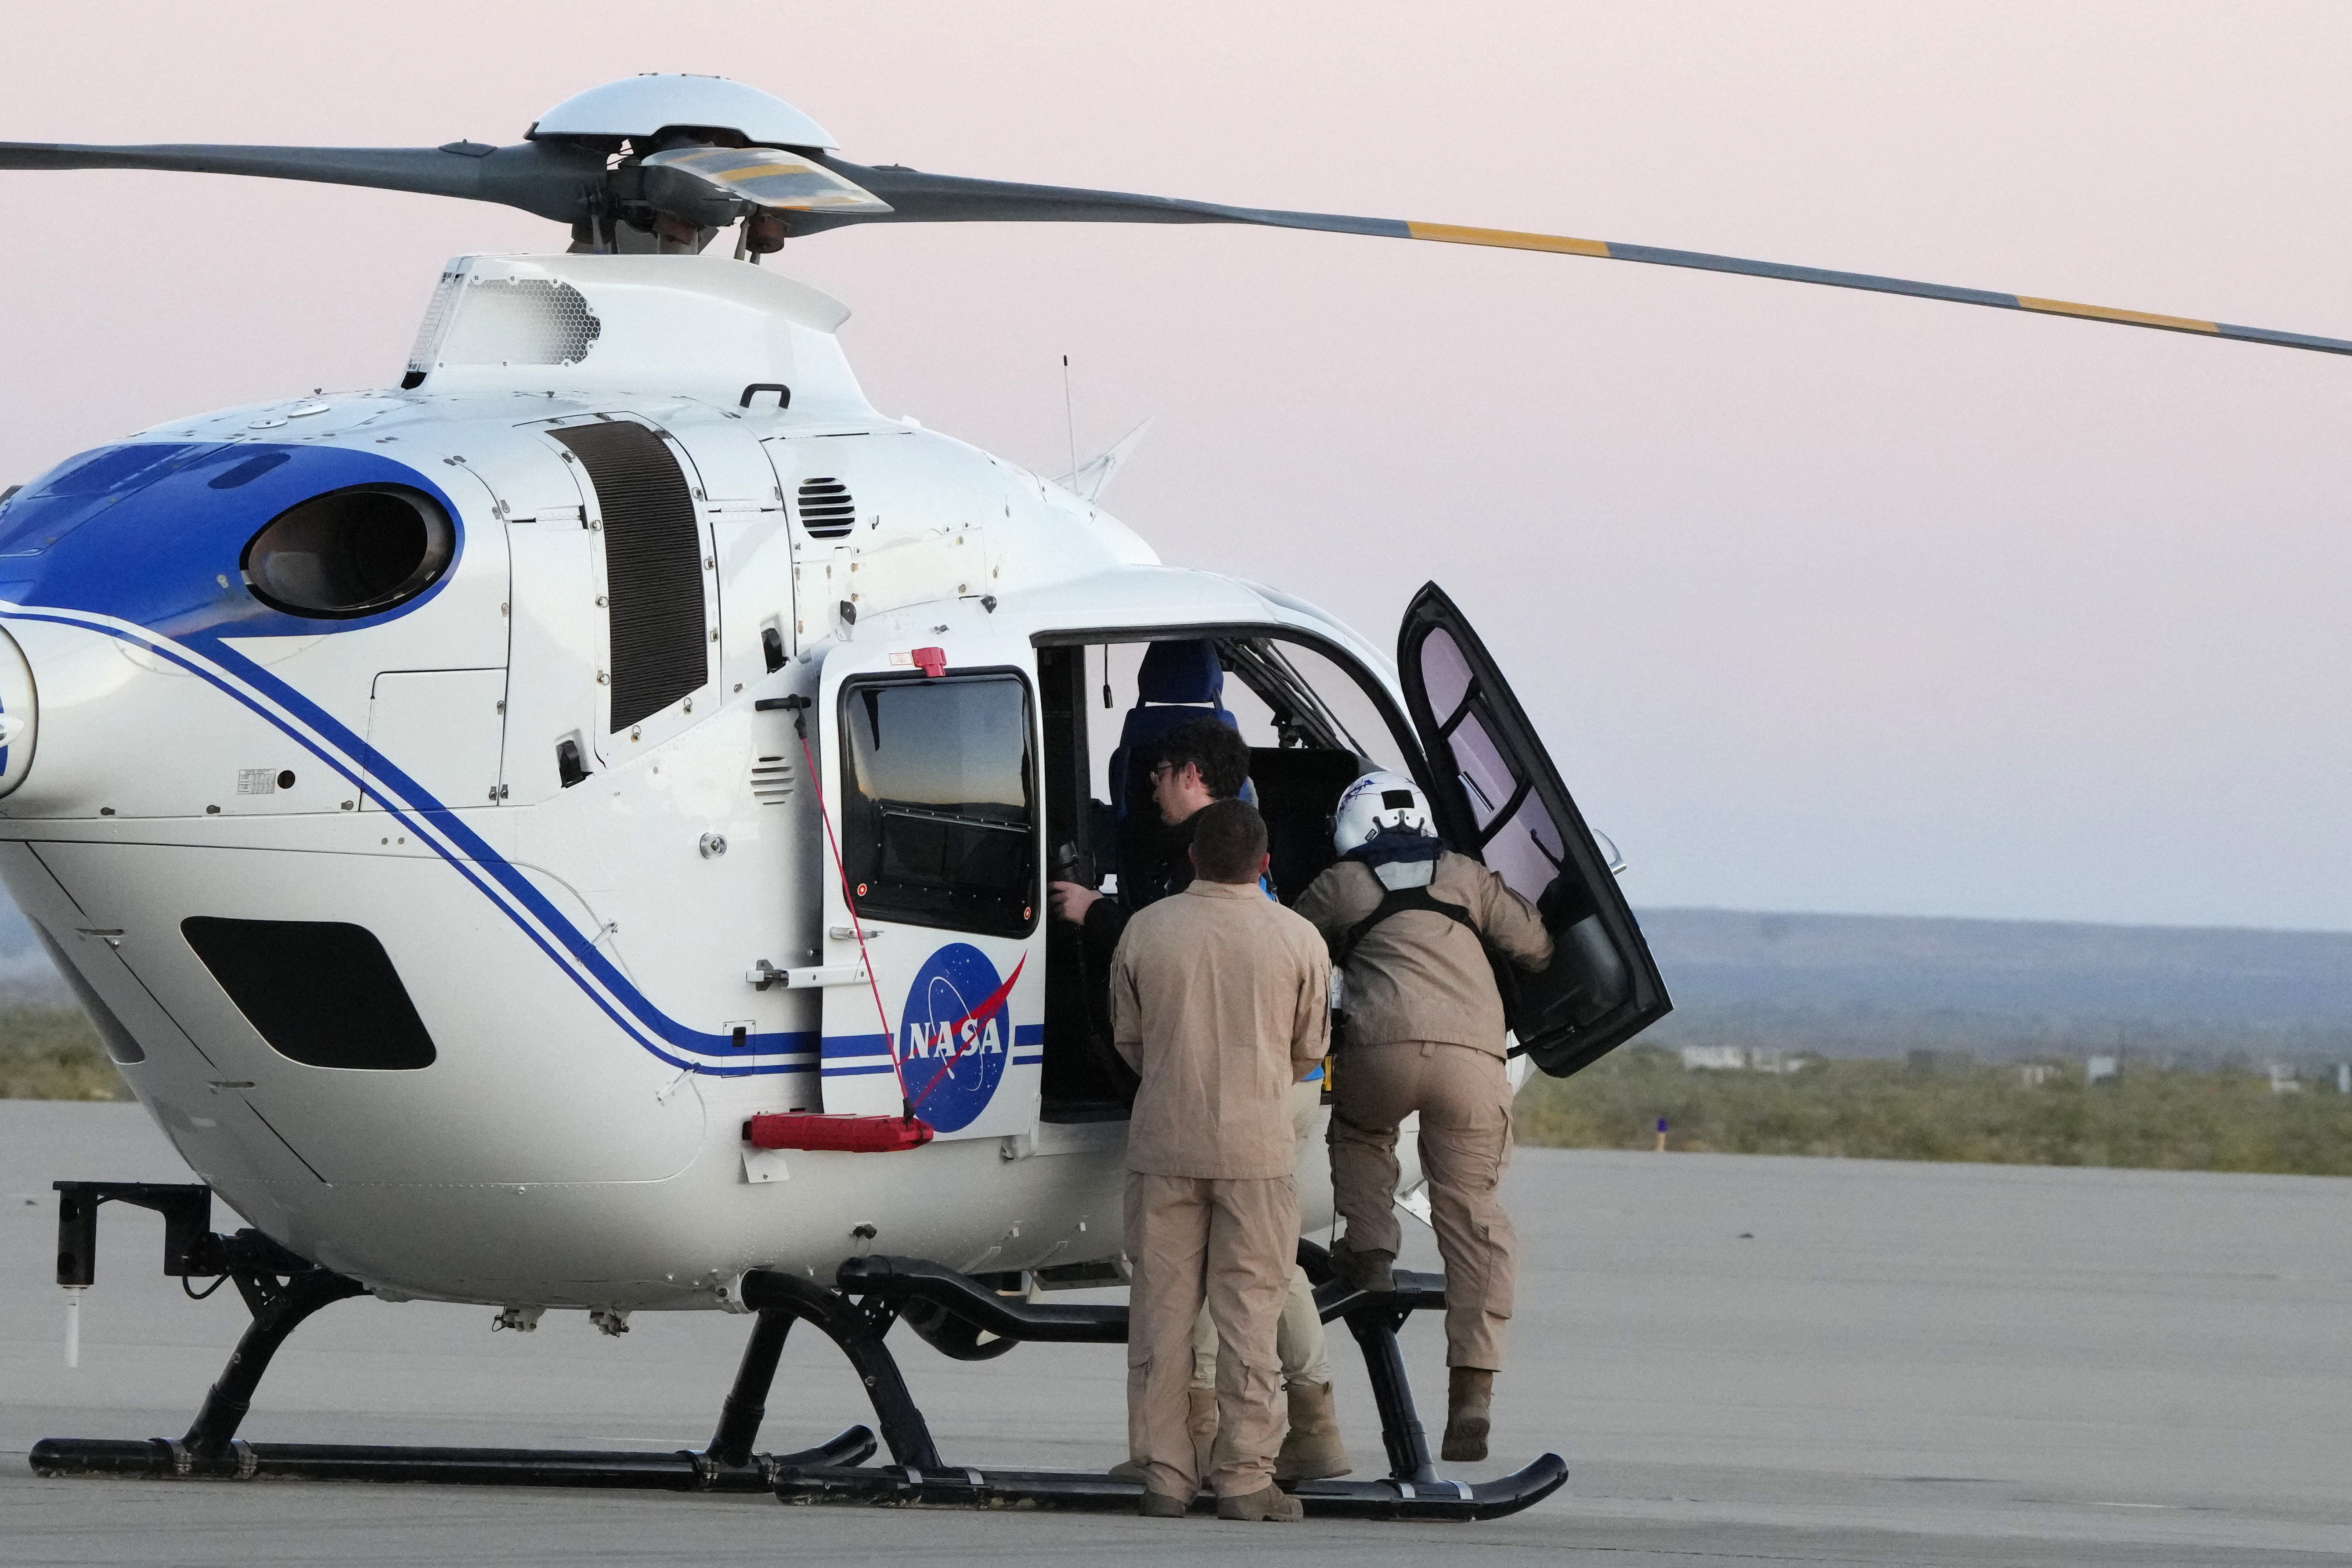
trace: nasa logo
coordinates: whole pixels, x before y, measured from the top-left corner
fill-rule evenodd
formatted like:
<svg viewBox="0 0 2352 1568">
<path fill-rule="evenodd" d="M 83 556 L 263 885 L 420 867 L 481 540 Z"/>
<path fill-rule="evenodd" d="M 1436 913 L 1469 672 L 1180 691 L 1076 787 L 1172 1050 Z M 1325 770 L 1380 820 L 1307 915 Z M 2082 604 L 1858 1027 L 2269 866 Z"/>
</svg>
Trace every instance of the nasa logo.
<svg viewBox="0 0 2352 1568">
<path fill-rule="evenodd" d="M 1026 960 L 1016 965 L 1012 976 L 1001 981 L 990 958 L 979 949 L 967 943 L 953 943 L 937 950 L 919 971 L 910 988 L 899 1026 L 898 1052 L 906 1094 L 920 1118 L 943 1133 L 968 1127 L 986 1108 L 1003 1076 L 1014 1038 L 1008 1001 Z"/>
</svg>

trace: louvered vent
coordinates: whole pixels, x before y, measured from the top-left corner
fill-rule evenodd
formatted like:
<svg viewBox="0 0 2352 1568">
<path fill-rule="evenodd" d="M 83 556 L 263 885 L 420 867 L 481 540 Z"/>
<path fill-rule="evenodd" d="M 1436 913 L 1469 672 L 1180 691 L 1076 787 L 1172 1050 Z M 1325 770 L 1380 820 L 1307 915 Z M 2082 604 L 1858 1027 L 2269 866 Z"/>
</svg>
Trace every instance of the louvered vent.
<svg viewBox="0 0 2352 1568">
<path fill-rule="evenodd" d="M 475 278 L 443 295 L 438 290 L 410 360 L 411 371 L 429 371 L 440 363 L 572 365 L 586 360 L 601 335 L 602 324 L 582 294 L 568 283 L 549 279 Z M 437 334 L 437 343 L 427 340 L 426 333 Z"/>
<path fill-rule="evenodd" d="M 793 786 L 792 765 L 785 758 L 770 756 L 759 758 L 751 769 L 751 784 L 752 795 L 763 805 L 782 805 L 791 797 Z"/>
<path fill-rule="evenodd" d="M 799 512 L 803 530 L 814 538 L 843 538 L 853 531 L 856 521 L 854 498 L 846 486 L 835 478 L 811 478 L 800 485 L 797 497 Z"/>
<path fill-rule="evenodd" d="M 551 435 L 576 456 L 593 487 L 601 514 L 605 559 L 611 654 L 611 729 L 617 733 L 697 690 L 706 681 L 709 647 L 701 546 L 691 493 L 676 457 L 654 430 L 634 422 L 617 420 L 554 430 Z"/>
</svg>

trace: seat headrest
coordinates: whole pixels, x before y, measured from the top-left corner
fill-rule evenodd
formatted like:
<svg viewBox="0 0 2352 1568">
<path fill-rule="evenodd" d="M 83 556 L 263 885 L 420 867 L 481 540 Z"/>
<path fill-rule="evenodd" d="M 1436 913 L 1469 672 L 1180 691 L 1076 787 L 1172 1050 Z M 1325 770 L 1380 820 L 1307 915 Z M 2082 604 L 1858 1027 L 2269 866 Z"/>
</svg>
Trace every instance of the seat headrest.
<svg viewBox="0 0 2352 1568">
<path fill-rule="evenodd" d="M 1221 693 L 1223 675 L 1212 639 L 1198 639 L 1151 642 L 1142 659 L 1138 677 L 1139 700 L 1145 702 L 1202 704 L 1216 702 Z"/>
</svg>

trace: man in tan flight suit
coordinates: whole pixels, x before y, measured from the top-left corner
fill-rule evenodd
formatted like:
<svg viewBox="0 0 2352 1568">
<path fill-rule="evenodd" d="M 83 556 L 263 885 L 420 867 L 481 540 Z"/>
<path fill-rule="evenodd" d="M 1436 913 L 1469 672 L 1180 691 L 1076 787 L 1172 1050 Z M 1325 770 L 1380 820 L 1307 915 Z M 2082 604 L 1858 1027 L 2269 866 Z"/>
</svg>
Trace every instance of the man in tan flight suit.
<svg viewBox="0 0 2352 1568">
<path fill-rule="evenodd" d="M 1401 775 L 1373 773 L 1349 787 L 1334 820 L 1342 858 L 1312 882 L 1295 907 L 1322 932 L 1344 963 L 1345 1033 L 1336 1060 L 1330 1145 L 1336 1207 L 1348 1230 L 1332 1257 L 1340 1276 L 1361 1289 L 1389 1291 L 1401 1233 L 1393 1205 L 1401 1173 L 1395 1151 L 1401 1121 L 1420 1112 L 1419 1151 L 1445 1276 L 1450 1404 L 1441 1458 L 1458 1463 L 1486 1458 L 1491 1394 L 1515 1291 L 1515 1236 L 1497 1191 L 1509 1155 L 1512 1093 L 1507 1074 L 1505 1010 L 1481 938 L 1524 969 L 1542 970 L 1552 957 L 1552 941 L 1537 909 L 1484 865 L 1440 846 L 1417 788 Z M 1359 931 L 1389 898 L 1412 891 L 1457 913 L 1406 905 Z"/>
<path fill-rule="evenodd" d="M 1345 1476 L 1352 1468 L 1337 1424 L 1327 1337 L 1311 1286 L 1303 1269 L 1294 1268 L 1288 1291 L 1277 1321 L 1276 1344 L 1287 1401 L 1287 1429 L 1276 1458 L 1276 1480 L 1292 1482 Z M 1196 1455 L 1206 1470 L 1216 1431 L 1215 1381 L 1218 1359 L 1216 1329 L 1205 1310 L 1195 1323 L 1192 1427 Z M 1320 1076 L 1296 1084 L 1291 1090 L 1289 1114 L 1300 1161 L 1328 1158 L 1320 1134 L 1324 1126 Z"/>
<path fill-rule="evenodd" d="M 1206 1479 L 1217 1495 L 1220 1519 L 1295 1521 L 1302 1510 L 1272 1479 L 1283 1416 L 1276 1329 L 1295 1263 L 1299 1227 L 1289 1089 L 1318 1067 L 1328 1047 L 1328 959 L 1315 928 L 1266 897 L 1257 883 L 1267 865 L 1265 824 L 1252 805 L 1228 799 L 1205 807 L 1196 816 L 1191 851 L 1196 878 L 1185 889 L 1138 911 L 1128 923 L 1112 961 L 1111 991 L 1114 1044 L 1142 1079 L 1129 1125 L 1124 1232 L 1131 1267 L 1128 1382 L 1130 1455 L 1144 1475 L 1142 1514 L 1179 1518 Z M 1193 1327 L 1204 1300 L 1218 1331 L 1217 1434 L 1211 1476 L 1198 1474 L 1188 1422 Z"/>
<path fill-rule="evenodd" d="M 1182 890 L 1194 878 L 1187 852 L 1196 814 L 1218 800 L 1236 799 L 1247 785 L 1250 751 L 1239 732 L 1218 718 L 1203 718 L 1169 731 L 1148 752 L 1152 804 L 1170 832 L 1173 860 L 1143 868 L 1124 881 L 1118 899 L 1066 880 L 1049 883 L 1048 898 L 1054 914 L 1081 927 L 1090 972 L 1103 976 L 1106 1015 L 1111 961 L 1131 913 Z M 1351 1468 L 1337 1424 L 1326 1333 L 1307 1279 L 1295 1268 L 1276 1334 L 1287 1402 L 1287 1427 L 1276 1460 L 1276 1479 L 1293 1481 L 1345 1476 Z M 1197 1470 L 1210 1472 L 1217 1424 L 1216 1401 L 1217 1329 L 1204 1304 L 1194 1328 L 1194 1373 L 1188 1399 Z M 1322 1123 L 1320 1082 L 1307 1080 L 1291 1089 L 1292 1124 L 1304 1159 L 1307 1141 Z M 1139 1479 L 1141 1468 L 1132 1459 L 1112 1468 L 1114 1476 Z"/>
</svg>

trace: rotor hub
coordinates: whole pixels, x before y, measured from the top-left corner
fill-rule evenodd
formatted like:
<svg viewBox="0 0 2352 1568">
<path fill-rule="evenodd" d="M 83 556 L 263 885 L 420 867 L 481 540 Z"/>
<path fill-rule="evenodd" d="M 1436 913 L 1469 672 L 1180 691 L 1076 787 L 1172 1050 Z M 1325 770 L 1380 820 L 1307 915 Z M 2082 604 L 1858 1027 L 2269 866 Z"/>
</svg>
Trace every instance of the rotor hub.
<svg viewBox="0 0 2352 1568">
<path fill-rule="evenodd" d="M 670 73 L 647 73 L 594 87 L 566 99 L 544 113 L 528 132 L 529 138 L 571 137 L 636 142 L 642 150 L 659 132 L 674 127 L 731 132 L 749 144 L 834 151 L 838 145 L 825 130 L 793 105 L 755 88 L 720 77 Z"/>
</svg>

